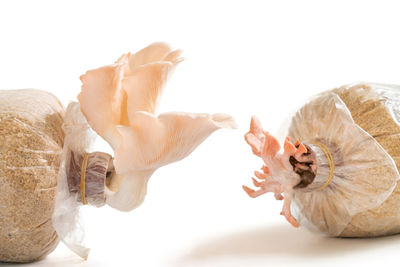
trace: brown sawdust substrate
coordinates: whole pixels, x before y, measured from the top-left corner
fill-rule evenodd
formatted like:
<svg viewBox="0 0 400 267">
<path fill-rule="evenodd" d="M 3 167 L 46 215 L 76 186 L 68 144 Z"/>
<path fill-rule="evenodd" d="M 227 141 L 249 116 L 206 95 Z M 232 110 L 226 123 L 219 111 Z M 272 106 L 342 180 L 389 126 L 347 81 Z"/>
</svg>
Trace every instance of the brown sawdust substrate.
<svg viewBox="0 0 400 267">
<path fill-rule="evenodd" d="M 58 243 L 57 235 L 52 225 L 51 219 L 53 212 L 55 201 L 58 169 L 60 164 L 59 159 L 63 143 L 63 133 L 61 127 L 63 120 L 63 107 L 53 95 L 37 90 L 15 90 L 13 91 L 0 91 L 0 261 L 13 262 L 28 262 L 40 259 L 55 249 Z"/>
<path fill-rule="evenodd" d="M 357 85 L 346 90 L 342 88 L 334 90 L 339 95 L 350 111 L 354 120 L 361 128 L 367 132 L 385 149 L 395 162 L 396 166 L 400 166 L 400 126 L 394 121 L 393 117 L 385 106 L 384 101 L 372 97 L 366 99 L 365 96 L 370 94 L 371 88 L 367 85 Z M 400 212 L 400 184 L 398 183 L 393 192 L 385 202 L 380 206 L 360 213 L 355 215 L 340 236 L 347 237 L 362 237 L 394 234 L 400 232 L 400 222 L 399 218 Z"/>
</svg>

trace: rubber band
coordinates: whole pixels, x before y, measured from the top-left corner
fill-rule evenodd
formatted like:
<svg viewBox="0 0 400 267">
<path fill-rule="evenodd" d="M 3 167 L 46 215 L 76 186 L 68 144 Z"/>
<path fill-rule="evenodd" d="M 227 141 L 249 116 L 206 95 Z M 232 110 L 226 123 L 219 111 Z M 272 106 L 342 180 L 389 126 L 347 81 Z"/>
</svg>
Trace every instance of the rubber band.
<svg viewBox="0 0 400 267">
<path fill-rule="evenodd" d="M 316 145 L 322 150 L 328 160 L 329 165 L 330 169 L 329 176 L 327 180 L 321 187 L 316 190 L 318 190 L 322 191 L 323 190 L 330 184 L 333 178 L 334 170 L 334 163 L 332 155 L 328 147 L 323 144 L 319 142 L 313 143 Z"/>
<path fill-rule="evenodd" d="M 84 205 L 88 204 L 86 200 L 86 171 L 88 160 L 88 155 L 90 154 L 85 153 L 83 158 L 81 167 L 80 186 L 80 193 L 82 204 Z"/>
</svg>

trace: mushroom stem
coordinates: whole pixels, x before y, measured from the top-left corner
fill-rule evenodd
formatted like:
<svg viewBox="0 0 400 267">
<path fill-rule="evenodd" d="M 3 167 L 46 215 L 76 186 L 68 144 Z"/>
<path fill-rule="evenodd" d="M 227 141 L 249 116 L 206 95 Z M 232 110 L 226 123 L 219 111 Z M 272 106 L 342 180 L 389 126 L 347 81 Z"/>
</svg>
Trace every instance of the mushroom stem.
<svg viewBox="0 0 400 267">
<path fill-rule="evenodd" d="M 116 179 L 115 184 L 120 183 L 119 188 L 117 192 L 113 192 L 109 190 L 106 193 L 106 203 L 113 208 L 118 210 L 127 212 L 132 210 L 139 206 L 144 200 L 145 196 L 147 192 L 147 184 L 149 179 L 154 171 L 152 170 L 146 170 L 142 171 L 136 171 L 127 173 L 122 175 L 117 175 L 113 177 Z"/>
</svg>

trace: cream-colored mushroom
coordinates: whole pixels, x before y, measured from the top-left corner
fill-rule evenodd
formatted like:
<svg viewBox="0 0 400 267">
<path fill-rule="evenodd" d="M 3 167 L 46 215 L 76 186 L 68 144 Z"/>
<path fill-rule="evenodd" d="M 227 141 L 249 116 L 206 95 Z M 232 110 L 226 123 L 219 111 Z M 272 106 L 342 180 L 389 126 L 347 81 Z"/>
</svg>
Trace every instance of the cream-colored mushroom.
<svg viewBox="0 0 400 267">
<path fill-rule="evenodd" d="M 120 57 L 115 64 L 89 71 L 81 77 L 82 85 L 82 90 L 78 97 L 82 111 L 92 128 L 109 143 L 115 152 L 114 164 L 116 172 L 112 177 L 107 192 L 107 204 L 119 210 L 129 211 L 135 208 L 143 202 L 147 189 L 147 182 L 157 168 L 182 159 L 188 155 L 215 130 L 222 128 L 235 128 L 235 123 L 231 116 L 223 114 L 166 113 L 156 116 L 155 111 L 158 99 L 164 84 L 177 64 L 182 61 L 179 50 L 172 51 L 166 43 L 155 43 L 132 55 L 128 53 Z"/>
</svg>

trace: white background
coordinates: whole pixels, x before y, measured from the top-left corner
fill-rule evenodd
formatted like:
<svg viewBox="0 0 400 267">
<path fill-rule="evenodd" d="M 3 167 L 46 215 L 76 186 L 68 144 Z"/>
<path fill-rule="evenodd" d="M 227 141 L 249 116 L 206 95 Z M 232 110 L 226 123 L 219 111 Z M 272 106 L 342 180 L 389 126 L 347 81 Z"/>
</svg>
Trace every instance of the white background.
<svg viewBox="0 0 400 267">
<path fill-rule="evenodd" d="M 273 133 L 279 133 L 291 113 L 309 97 L 321 91 L 352 82 L 365 81 L 400 84 L 400 5 L 393 1 L 203 1 L 181 1 L 4 1 L 0 2 L 0 89 L 37 88 L 54 93 L 65 105 L 75 99 L 80 89 L 79 76 L 87 70 L 114 62 L 121 54 L 130 51 L 134 52 L 155 41 L 166 41 L 176 48 L 182 48 L 187 60 L 179 66 L 165 89 L 159 111 L 224 112 L 234 115 L 239 126 L 237 130 L 222 130 L 215 133 L 186 159 L 158 170 L 150 180 L 148 194 L 144 204 L 130 213 L 123 213 L 107 208 L 85 210 L 88 233 L 92 251 L 88 261 L 84 262 L 60 244 L 55 252 L 33 266 L 213 266 L 369 266 L 399 264 L 400 236 L 371 239 L 332 239 L 313 234 L 304 229 L 294 229 L 279 215 L 281 204 L 268 195 L 252 200 L 241 189 L 242 184 L 251 184 L 250 176 L 253 170 L 261 166 L 261 159 L 254 157 L 242 138 L 248 127 L 251 115 L 258 115 L 266 129 Z"/>
</svg>

